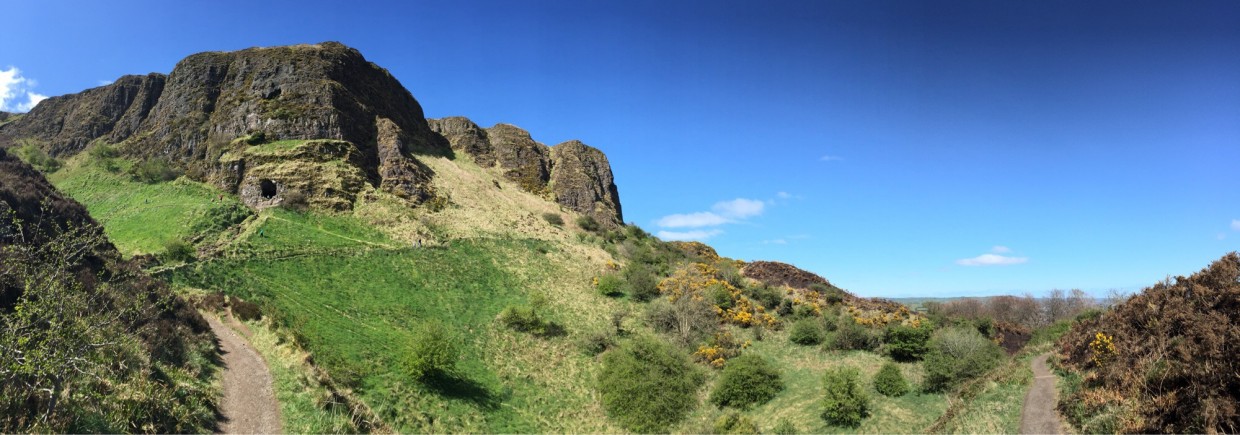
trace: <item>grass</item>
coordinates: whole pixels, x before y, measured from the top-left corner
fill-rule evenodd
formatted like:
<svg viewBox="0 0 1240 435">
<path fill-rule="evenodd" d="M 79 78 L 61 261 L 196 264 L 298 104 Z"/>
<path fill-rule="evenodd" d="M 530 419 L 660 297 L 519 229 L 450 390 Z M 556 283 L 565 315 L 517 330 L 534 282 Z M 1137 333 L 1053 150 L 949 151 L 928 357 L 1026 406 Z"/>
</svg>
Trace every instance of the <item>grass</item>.
<svg viewBox="0 0 1240 435">
<path fill-rule="evenodd" d="M 122 253 L 128 256 L 162 252 L 167 243 L 174 240 L 184 240 L 194 235 L 189 230 L 197 220 L 213 208 L 223 208 L 239 202 L 234 198 L 224 194 L 222 201 L 220 192 L 211 186 L 181 178 L 172 182 L 151 184 L 136 181 L 123 172 L 130 162 L 117 159 L 119 169 L 116 173 L 108 171 L 82 153 L 68 161 L 63 169 L 48 175 L 48 179 L 61 191 L 85 205 L 92 216 L 102 224 L 108 237 Z"/>
<path fill-rule="evenodd" d="M 561 343 L 546 343 L 541 339 L 517 337 L 493 324 L 495 316 L 507 305 L 523 303 L 539 278 L 519 276 L 498 265 L 518 263 L 528 272 L 539 263 L 541 241 L 472 240 L 454 242 L 450 248 L 356 250 L 353 254 L 315 254 L 276 259 L 258 258 L 217 260 L 178 272 L 173 279 L 180 284 L 228 292 L 263 304 L 311 353 L 315 362 L 357 393 L 381 418 L 402 432 L 522 432 L 571 429 L 562 424 L 583 424 L 582 420 L 601 419 L 597 414 L 560 422 L 540 417 L 550 413 L 570 415 L 589 408 L 590 392 L 583 388 L 551 389 L 548 377 L 528 375 L 540 371 L 532 367 L 556 360 L 565 365 L 583 365 L 588 359 L 573 352 L 567 338 L 558 339 Z M 464 348 L 459 377 L 427 385 L 405 378 L 398 367 L 417 323 L 434 318 L 456 327 Z M 573 386 L 585 383 L 588 375 L 571 378 Z M 540 272 L 549 276 L 558 272 L 550 267 Z"/>
<path fill-rule="evenodd" d="M 947 404 L 944 394 L 926 394 L 914 391 L 897 398 L 885 397 L 873 389 L 872 380 L 879 368 L 888 358 L 874 353 L 859 351 L 824 351 L 820 347 L 795 345 L 788 341 L 786 330 L 777 333 L 767 332 L 763 341 L 753 341 L 751 347 L 745 351 L 757 353 L 769 358 L 781 372 L 786 388 L 769 403 L 741 413 L 754 420 L 762 431 L 770 431 L 783 418 L 793 422 L 801 433 L 900 433 L 921 432 L 945 411 Z M 862 384 L 871 398 L 871 415 L 857 428 L 831 427 L 820 417 L 823 392 L 822 378 L 827 368 L 849 366 L 860 370 Z M 702 432 L 708 430 L 714 419 L 725 413 L 705 401 L 681 428 L 681 432 Z M 916 390 L 923 377 L 921 363 L 897 363 L 905 377 Z M 714 383 L 716 372 L 703 392 L 707 393 Z M 736 331 L 737 337 L 745 337 L 748 333 Z"/>
</svg>

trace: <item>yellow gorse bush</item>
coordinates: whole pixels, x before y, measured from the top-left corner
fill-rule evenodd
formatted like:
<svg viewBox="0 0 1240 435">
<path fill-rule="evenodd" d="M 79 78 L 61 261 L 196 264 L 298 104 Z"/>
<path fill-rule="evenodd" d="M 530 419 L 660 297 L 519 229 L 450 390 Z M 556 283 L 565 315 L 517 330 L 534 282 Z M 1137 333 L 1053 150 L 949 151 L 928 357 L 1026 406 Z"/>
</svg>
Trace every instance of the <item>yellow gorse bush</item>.
<svg viewBox="0 0 1240 435">
<path fill-rule="evenodd" d="M 708 289 L 717 288 L 726 292 L 732 300 L 731 307 L 726 309 L 715 305 L 715 311 L 725 323 L 730 323 L 746 327 L 755 326 L 774 326 L 778 324 L 778 318 L 768 312 L 760 305 L 755 303 L 743 294 L 741 290 L 720 276 L 720 268 L 708 263 L 696 262 L 679 269 L 670 277 L 663 280 L 658 284 L 659 291 L 675 301 L 682 297 L 690 297 L 696 300 L 703 300 Z M 718 260 L 721 262 L 730 260 Z"/>
<path fill-rule="evenodd" d="M 694 359 L 699 362 L 710 365 L 715 368 L 721 368 L 725 365 L 727 360 L 739 356 L 744 349 L 748 348 L 752 343 L 748 340 L 742 342 L 738 341 L 734 335 L 728 331 L 722 331 L 716 333 L 712 338 L 709 344 L 702 344 L 693 355 Z"/>
<path fill-rule="evenodd" d="M 1114 344 L 1113 337 L 1102 332 L 1097 332 L 1094 339 L 1090 344 L 1093 362 L 1100 367 L 1104 366 L 1116 353 L 1116 349 Z"/>
</svg>

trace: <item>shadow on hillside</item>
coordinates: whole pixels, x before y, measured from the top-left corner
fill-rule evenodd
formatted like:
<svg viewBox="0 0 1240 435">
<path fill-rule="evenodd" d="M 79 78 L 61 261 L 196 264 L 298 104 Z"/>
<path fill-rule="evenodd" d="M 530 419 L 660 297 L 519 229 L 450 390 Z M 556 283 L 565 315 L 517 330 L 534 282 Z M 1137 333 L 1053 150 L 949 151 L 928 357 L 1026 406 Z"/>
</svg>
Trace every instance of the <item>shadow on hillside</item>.
<svg viewBox="0 0 1240 435">
<path fill-rule="evenodd" d="M 501 399 L 483 384 L 460 375 L 450 374 L 440 374 L 428 380 L 424 385 L 432 391 L 446 398 L 469 402 L 482 409 L 490 411 L 498 409 Z"/>
</svg>

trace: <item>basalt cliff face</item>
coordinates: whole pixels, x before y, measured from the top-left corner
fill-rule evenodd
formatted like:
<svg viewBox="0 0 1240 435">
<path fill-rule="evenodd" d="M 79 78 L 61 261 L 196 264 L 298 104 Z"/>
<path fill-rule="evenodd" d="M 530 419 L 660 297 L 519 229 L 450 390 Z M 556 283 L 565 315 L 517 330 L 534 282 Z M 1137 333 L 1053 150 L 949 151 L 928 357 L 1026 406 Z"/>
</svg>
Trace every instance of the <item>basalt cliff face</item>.
<svg viewBox="0 0 1240 435">
<path fill-rule="evenodd" d="M 231 192 L 261 192 L 267 183 L 275 187 L 274 194 L 242 199 L 256 207 L 274 204 L 295 187 L 318 204 L 347 209 L 361 189 L 367 185 L 391 192 L 415 205 L 436 196 L 431 183 L 434 173 L 418 160 L 424 156 L 454 157 L 458 151 L 470 155 L 480 166 L 500 168 L 505 177 L 532 191 L 607 224 L 622 223 L 618 195 L 605 155 L 576 141 L 550 148 L 536 142 L 524 130 L 503 124 L 484 130 L 463 117 L 427 121 L 416 99 L 386 70 L 366 60 L 357 50 L 332 41 L 318 44 L 199 53 L 180 61 L 169 75 L 125 76 L 108 85 L 43 101 L 26 115 L 0 125 L 0 147 L 33 142 L 53 156 L 70 156 L 96 144 L 114 144 L 124 154 L 145 159 L 165 159 L 191 176 Z M 281 174 L 300 177 L 316 172 L 310 168 L 277 168 L 271 152 L 249 149 L 293 141 L 322 139 L 348 142 L 353 148 L 341 162 L 351 166 L 364 182 L 335 183 L 330 187 L 300 179 L 281 179 Z M 292 151 L 285 154 L 316 162 L 324 159 Z"/>
<path fill-rule="evenodd" d="M 509 124 L 498 124 L 489 128 L 482 128 L 463 116 L 430 120 L 430 128 L 447 140 L 455 152 L 470 155 L 479 166 L 497 168 L 507 178 L 528 191 L 546 196 L 560 204 L 609 226 L 623 224 L 623 217 L 618 192 L 608 160 L 601 151 L 575 140 L 549 147 L 533 140 L 529 132 Z"/>
</svg>

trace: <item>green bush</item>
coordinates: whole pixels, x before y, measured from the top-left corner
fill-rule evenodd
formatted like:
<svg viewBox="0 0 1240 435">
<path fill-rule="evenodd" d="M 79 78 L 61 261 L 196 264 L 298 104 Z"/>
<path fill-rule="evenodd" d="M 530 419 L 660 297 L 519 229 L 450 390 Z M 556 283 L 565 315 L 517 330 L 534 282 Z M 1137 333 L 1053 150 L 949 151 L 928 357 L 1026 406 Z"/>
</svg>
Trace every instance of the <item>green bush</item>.
<svg viewBox="0 0 1240 435">
<path fill-rule="evenodd" d="M 505 307 L 497 317 L 498 322 L 509 328 L 521 332 L 526 332 L 542 336 L 554 336 L 563 335 L 564 331 L 561 326 L 542 317 L 539 313 L 545 309 L 548 302 L 546 296 L 541 293 L 532 293 L 530 297 L 530 302 L 526 305 L 512 305 Z"/>
<path fill-rule="evenodd" d="M 230 302 L 232 313 L 242 320 L 260 320 L 262 316 L 260 308 L 257 304 L 239 299 L 235 298 L 231 298 Z"/>
<path fill-rule="evenodd" d="M 576 221 L 577 226 L 583 230 L 590 232 L 597 232 L 601 229 L 601 225 L 591 216 L 580 216 Z"/>
<path fill-rule="evenodd" d="M 598 385 L 603 407 L 611 419 L 627 430 L 640 433 L 665 433 L 669 427 L 683 419 L 697 404 L 697 391 L 705 376 L 689 362 L 687 355 L 652 337 L 639 337 L 621 345 L 618 349 L 604 354 Z"/>
<path fill-rule="evenodd" d="M 542 215 L 543 219 L 550 224 L 558 227 L 563 226 L 565 222 L 560 214 L 548 212 Z"/>
<path fill-rule="evenodd" d="M 877 348 L 879 341 L 878 332 L 861 325 L 857 324 L 849 315 L 841 315 L 836 320 L 836 330 L 827 341 L 826 345 L 829 349 L 840 350 L 862 350 L 871 351 Z"/>
<path fill-rule="evenodd" d="M 770 432 L 777 435 L 795 435 L 799 433 L 797 427 L 786 417 L 782 417 L 779 421 L 772 429 Z"/>
<path fill-rule="evenodd" d="M 765 308 L 769 310 L 776 310 L 784 299 L 783 293 L 780 289 L 763 284 L 751 286 L 743 288 L 743 293 L 752 300 L 757 302 Z"/>
<path fill-rule="evenodd" d="M 455 365 L 460 356 L 460 350 L 457 345 L 458 341 L 442 323 L 436 320 L 430 320 L 425 322 L 414 332 L 414 336 L 404 362 L 404 368 L 407 375 L 411 378 L 417 380 L 426 380 L 441 377 L 455 375 Z"/>
<path fill-rule="evenodd" d="M 739 435 L 758 434 L 760 432 L 756 424 L 750 418 L 740 415 L 740 413 L 734 411 L 717 418 L 711 431 L 715 434 L 730 434 Z"/>
<path fill-rule="evenodd" d="M 902 374 L 899 368 L 895 363 L 887 362 L 880 369 L 874 378 L 874 388 L 881 394 L 891 397 L 897 397 L 906 394 L 909 390 L 909 386 Z"/>
<path fill-rule="evenodd" d="M 727 362 L 717 383 L 709 398 L 712 403 L 720 407 L 728 406 L 737 408 L 746 409 L 752 406 L 764 404 L 774 398 L 784 387 L 779 371 L 775 366 L 757 354 L 744 354 Z"/>
<path fill-rule="evenodd" d="M 826 302 L 830 305 L 838 305 L 844 302 L 846 293 L 844 290 L 829 284 L 820 284 L 812 284 L 809 289 L 819 292 L 825 302 Z"/>
<path fill-rule="evenodd" d="M 732 308 L 735 302 L 732 294 L 727 288 L 720 284 L 716 284 L 707 288 L 705 293 L 709 301 L 716 306 L 725 310 Z"/>
<path fill-rule="evenodd" d="M 979 376 L 997 365 L 1004 358 L 1004 352 L 996 343 L 984 337 L 976 329 L 953 327 L 938 331 L 929 342 L 930 349 L 925 358 L 925 389 L 929 391 L 943 391 L 965 380 Z"/>
<path fill-rule="evenodd" d="M 49 173 L 54 172 L 59 169 L 62 165 L 60 161 L 50 156 L 41 148 L 35 144 L 29 142 L 24 145 L 18 147 L 13 150 L 16 156 L 39 171 Z"/>
<path fill-rule="evenodd" d="M 599 294 L 608 297 L 615 297 L 622 296 L 624 293 L 623 288 L 625 283 L 620 277 L 613 273 L 608 273 L 599 277 L 596 289 Z"/>
<path fill-rule="evenodd" d="M 883 339 L 887 353 L 893 358 L 899 361 L 911 361 L 921 359 L 928 350 L 928 344 L 933 329 L 927 324 L 917 327 L 897 324 L 890 327 L 886 330 Z"/>
<path fill-rule="evenodd" d="M 828 369 L 824 377 L 824 386 L 825 392 L 822 404 L 823 408 L 822 417 L 828 424 L 836 426 L 853 427 L 859 426 L 861 421 L 869 415 L 870 404 L 868 395 L 864 393 L 859 385 L 859 373 L 854 367 Z"/>
<path fill-rule="evenodd" d="M 174 239 L 165 242 L 164 260 L 170 262 L 188 262 L 193 260 L 195 255 L 195 250 L 191 245 L 180 239 Z"/>
<path fill-rule="evenodd" d="M 659 291 L 657 287 L 657 280 L 652 271 L 646 266 L 638 262 L 634 262 L 625 267 L 623 274 L 629 296 L 634 300 L 641 302 L 645 302 L 653 299 L 659 296 Z"/>
<path fill-rule="evenodd" d="M 253 214 L 251 210 L 240 203 L 229 202 L 219 207 L 208 208 L 193 219 L 190 228 L 192 234 L 205 234 L 223 230 L 243 221 Z"/>
<path fill-rule="evenodd" d="M 173 180 L 180 176 L 180 172 L 173 167 L 168 160 L 161 158 L 155 158 L 140 162 L 132 166 L 130 170 L 132 176 L 139 181 L 151 184 Z"/>
<path fill-rule="evenodd" d="M 789 332 L 789 340 L 794 343 L 801 345 L 816 345 L 823 342 L 825 335 L 821 322 L 815 318 L 806 318 L 797 321 L 791 325 Z"/>
</svg>

